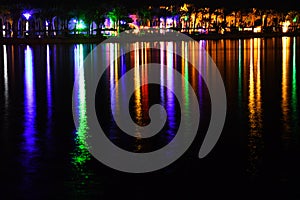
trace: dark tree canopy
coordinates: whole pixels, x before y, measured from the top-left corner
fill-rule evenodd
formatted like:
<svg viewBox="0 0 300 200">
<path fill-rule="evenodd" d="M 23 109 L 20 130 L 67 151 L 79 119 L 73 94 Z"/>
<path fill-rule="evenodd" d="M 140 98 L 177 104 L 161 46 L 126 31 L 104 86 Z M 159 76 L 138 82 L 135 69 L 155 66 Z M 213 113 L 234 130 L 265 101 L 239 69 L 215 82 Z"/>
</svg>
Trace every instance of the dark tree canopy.
<svg viewBox="0 0 300 200">
<path fill-rule="evenodd" d="M 154 6 L 167 5 L 181 5 L 184 3 L 191 3 L 198 7 L 224 7 L 229 9 L 233 9 L 246 8 L 256 7 L 264 9 L 275 9 L 279 11 L 284 11 L 294 9 L 300 10 L 300 4 L 298 0 L 242 0 L 181 0 L 152 0 L 148 1 L 138 0 L 0 0 L 0 5 L 6 5 L 21 4 L 41 7 L 54 6 L 74 8 L 92 7 L 103 4 L 110 6 L 117 4 L 125 6 L 128 9 L 133 8 L 137 8 L 146 6 L 150 5 Z"/>
</svg>

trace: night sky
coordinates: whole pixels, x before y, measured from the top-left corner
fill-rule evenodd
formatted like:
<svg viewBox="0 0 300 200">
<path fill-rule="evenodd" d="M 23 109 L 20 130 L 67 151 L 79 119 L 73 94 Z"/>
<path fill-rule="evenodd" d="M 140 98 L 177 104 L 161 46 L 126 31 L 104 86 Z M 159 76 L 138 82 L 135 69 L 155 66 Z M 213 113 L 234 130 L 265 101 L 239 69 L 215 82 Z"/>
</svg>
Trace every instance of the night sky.
<svg viewBox="0 0 300 200">
<path fill-rule="evenodd" d="M 179 5 L 186 2 L 195 4 L 198 7 L 202 7 L 206 6 L 211 7 L 216 7 L 239 8 L 247 8 L 254 7 L 263 8 L 267 8 L 279 10 L 283 10 L 300 9 L 300 4 L 298 0 L 278 0 L 274 1 L 266 0 L 243 0 L 245 1 L 237 0 L 153 0 L 149 1 L 133 0 L 0 0 L 0 5 L 11 5 L 15 3 L 21 3 L 27 5 L 36 6 L 40 7 L 53 5 L 60 6 L 76 7 L 95 6 L 100 2 L 106 4 L 109 6 L 116 4 L 120 4 L 125 6 L 127 8 L 131 8 L 140 7 L 144 5 L 171 5 L 177 4 Z"/>
</svg>

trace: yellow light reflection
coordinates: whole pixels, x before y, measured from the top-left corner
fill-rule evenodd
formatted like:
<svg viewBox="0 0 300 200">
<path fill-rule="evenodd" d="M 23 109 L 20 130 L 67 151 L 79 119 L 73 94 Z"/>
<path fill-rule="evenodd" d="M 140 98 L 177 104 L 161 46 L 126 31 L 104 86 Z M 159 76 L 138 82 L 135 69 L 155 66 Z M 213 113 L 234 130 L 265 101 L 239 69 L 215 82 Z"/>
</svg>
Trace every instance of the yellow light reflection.
<svg viewBox="0 0 300 200">
<path fill-rule="evenodd" d="M 139 44 L 137 41 L 134 45 L 134 86 L 135 88 L 139 86 L 141 82 L 140 75 L 140 63 L 139 48 Z M 136 122 L 138 125 L 142 125 L 143 116 L 142 115 L 142 109 L 141 92 L 141 88 L 139 87 L 140 88 L 136 89 L 134 93 L 135 99 L 134 98 L 135 103 L 136 121 Z M 141 139 L 141 136 L 138 130 L 136 130 L 136 136 L 137 140 Z M 137 145 L 137 150 L 140 150 L 142 146 L 138 145 Z"/>
<path fill-rule="evenodd" d="M 261 151 L 263 147 L 262 130 L 263 126 L 262 119 L 262 111 L 263 113 L 262 105 L 261 92 L 260 57 L 260 49 L 261 39 L 254 38 L 256 39 L 251 39 L 250 44 L 250 56 L 249 89 L 248 103 L 249 117 L 248 115 L 249 121 L 249 133 L 248 140 L 249 156 L 248 158 L 249 162 L 249 166 L 247 170 L 251 175 L 256 175 L 258 171 L 257 165 L 261 155 Z M 253 61 L 257 61 L 256 63 Z"/>
<path fill-rule="evenodd" d="M 287 140 L 290 136 L 288 134 L 290 130 L 289 117 L 289 100 L 290 100 L 289 96 L 289 92 L 290 88 L 289 87 L 289 83 L 290 79 L 289 76 L 290 48 L 290 38 L 288 37 L 283 37 L 282 40 L 282 87 L 282 100 L 281 105 L 283 117 L 283 128 L 285 129 L 283 137 Z"/>
</svg>

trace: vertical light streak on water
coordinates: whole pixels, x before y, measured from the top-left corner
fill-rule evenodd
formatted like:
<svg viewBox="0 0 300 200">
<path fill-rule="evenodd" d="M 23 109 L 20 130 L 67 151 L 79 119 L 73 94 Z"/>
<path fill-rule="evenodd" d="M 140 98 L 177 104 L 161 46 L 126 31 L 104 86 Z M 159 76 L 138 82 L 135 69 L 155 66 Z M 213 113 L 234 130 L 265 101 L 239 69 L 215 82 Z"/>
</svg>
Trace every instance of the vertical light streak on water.
<svg viewBox="0 0 300 200">
<path fill-rule="evenodd" d="M 115 66 L 117 65 L 117 61 L 115 60 L 116 54 L 115 43 L 108 43 L 107 45 L 106 43 L 107 51 L 107 55 L 109 62 L 109 77 L 110 95 L 111 111 L 114 116 L 117 112 L 117 108 L 118 106 L 116 100 L 116 93 L 115 89 L 116 83 L 116 72 L 118 71 L 117 68 L 119 66 Z M 112 139 L 116 136 L 112 133 L 110 135 L 111 140 Z"/>
<path fill-rule="evenodd" d="M 289 115 L 291 114 L 289 108 L 290 96 L 289 92 L 290 92 L 289 84 L 290 78 L 289 71 L 289 67 L 290 49 L 289 51 L 290 45 L 290 38 L 288 37 L 283 37 L 282 40 L 282 84 L 281 82 L 282 88 L 281 106 L 282 110 L 282 118 L 284 131 L 283 138 L 289 140 L 290 138 L 290 133 L 291 129 L 290 122 L 290 117 Z"/>
<path fill-rule="evenodd" d="M 293 40 L 293 53 L 292 70 L 292 85 L 291 98 L 292 114 L 293 112 L 292 116 L 294 124 L 293 127 L 294 128 L 293 132 L 297 133 L 299 129 L 298 128 L 298 115 L 299 115 L 297 111 L 298 109 L 298 104 L 297 87 L 297 79 L 296 62 L 296 56 L 297 58 L 296 49 L 296 37 L 294 37 Z"/>
<path fill-rule="evenodd" d="M 184 105 L 185 117 L 189 123 L 190 119 L 191 121 L 190 116 L 191 111 L 190 106 L 189 85 L 189 58 L 195 58 L 195 54 L 198 52 L 193 49 L 196 47 L 192 46 L 193 51 L 188 52 L 191 43 L 185 42 L 184 45 L 184 52 L 183 56 L 184 60 L 184 67 L 183 65 L 184 71 L 184 76 L 182 79 L 182 92 L 184 95 L 183 103 Z M 183 126 L 189 127 L 189 124 L 183 124 Z M 186 132 L 187 138 L 189 134 L 189 131 Z M 180 114 L 183 115 L 183 113 Z M 194 63 L 196 62 L 191 62 Z M 197 112 L 196 110 L 195 112 Z"/>
<path fill-rule="evenodd" d="M 108 98 L 110 102 L 111 106 L 110 106 L 112 115 L 117 113 L 116 107 L 117 108 L 116 102 L 116 98 L 115 86 L 116 82 L 115 81 L 115 60 L 114 62 L 115 56 L 115 48 L 114 43 L 107 43 L 102 45 L 102 51 L 105 52 L 101 55 L 103 55 L 102 59 L 108 67 L 107 70 L 105 82 L 106 81 L 108 82 L 109 90 L 109 97 L 111 98 Z M 110 131 L 109 136 L 110 139 L 112 140 L 116 139 L 116 136 L 115 131 Z M 112 118 L 110 122 L 114 121 L 113 120 Z"/>
<path fill-rule="evenodd" d="M 250 67 L 249 90 L 248 102 L 249 118 L 249 133 L 248 140 L 249 156 L 248 158 L 249 162 L 249 166 L 247 170 L 251 175 L 257 175 L 259 169 L 258 168 L 259 159 L 261 159 L 261 151 L 263 147 L 262 130 L 262 120 L 261 93 L 260 60 L 260 39 L 255 38 L 254 41 L 251 38 L 250 45 Z M 254 65 L 254 61 L 257 61 L 256 65 Z M 253 42 L 255 46 L 253 48 Z"/>
<path fill-rule="evenodd" d="M 256 38 L 257 41 L 254 43 L 257 44 L 257 48 L 255 48 L 257 51 L 257 58 L 254 60 L 257 60 L 256 71 L 257 75 L 256 76 L 256 105 L 257 119 L 258 129 L 261 130 L 262 128 L 262 113 L 263 111 L 262 106 L 261 89 L 261 71 L 260 67 L 261 57 L 260 58 L 261 50 L 261 38 Z"/>
<path fill-rule="evenodd" d="M 206 67 L 206 57 L 204 55 L 205 50 L 206 42 L 205 40 L 200 40 L 199 44 L 199 55 L 198 53 L 199 61 L 199 66 L 198 71 L 199 69 L 199 75 L 198 79 L 199 83 L 198 91 L 199 97 L 199 102 L 200 106 L 203 106 L 203 81 L 202 76 L 205 75 L 206 70 L 205 65 Z"/>
<path fill-rule="evenodd" d="M 164 46 L 164 42 L 160 42 L 159 44 L 160 56 L 160 101 L 161 105 L 166 106 L 165 91 L 164 83 L 165 81 L 165 68 L 164 53 L 165 49 Z"/>
<path fill-rule="evenodd" d="M 88 127 L 87 120 L 86 109 L 86 93 L 84 73 L 83 60 L 84 60 L 83 49 L 83 44 L 78 44 L 80 45 L 75 45 L 74 52 L 74 74 L 78 80 L 78 85 L 74 86 L 75 93 L 75 97 L 74 101 L 76 109 L 76 113 L 78 120 L 79 118 L 77 130 L 75 134 L 75 142 L 76 146 L 73 155 L 72 160 L 73 158 L 73 164 L 77 171 L 78 175 L 82 176 L 84 179 L 88 179 L 88 175 L 86 171 L 83 167 L 88 160 L 90 160 L 90 154 L 87 149 L 87 145 L 86 143 Z M 82 181 L 83 185 L 86 181 Z"/>
<path fill-rule="evenodd" d="M 9 83 L 8 72 L 8 64 L 7 60 L 8 60 L 7 50 L 7 46 L 5 45 L 3 45 L 3 50 L 4 72 L 3 74 L 4 78 L 4 112 L 2 113 L 1 114 L 3 118 L 3 122 L 4 122 L 1 127 L 2 128 L 0 132 L 0 135 L 1 139 L 0 144 L 3 147 L 10 144 L 9 140 L 9 136 L 8 134 L 2 134 L 2 131 L 5 133 L 9 132 L 9 121 L 10 117 L 9 116 L 10 112 L 9 105 L 9 86 L 8 81 Z M 13 73 L 13 62 L 11 68 L 11 75 L 14 76 L 12 73 Z M 14 81 L 15 80 L 11 79 L 12 80 Z M 11 86 L 14 87 L 14 85 Z"/>
<path fill-rule="evenodd" d="M 53 74 L 54 80 L 56 76 L 57 78 L 57 70 L 56 72 L 57 68 L 57 46 L 55 45 L 53 45 L 53 68 L 54 68 L 53 72 L 54 72 Z"/>
<path fill-rule="evenodd" d="M 148 68 L 147 61 L 148 63 L 147 52 L 147 43 L 143 42 L 145 43 L 142 43 L 142 56 L 143 60 L 142 65 L 142 85 L 143 83 L 142 90 L 142 101 L 143 109 L 144 113 L 148 112 L 149 108 L 149 101 L 148 78 Z M 147 121 L 150 119 L 146 113 L 144 116 L 144 122 L 145 120 Z"/>
<path fill-rule="evenodd" d="M 135 96 L 134 103 L 134 108 L 136 115 L 136 121 L 138 125 L 142 125 L 143 115 L 142 117 L 143 112 L 142 114 L 141 88 L 139 86 L 141 83 L 141 71 L 139 49 L 139 44 L 137 41 L 134 45 L 134 86 L 136 89 L 134 93 L 134 98 Z M 137 126 L 136 135 L 137 140 L 141 140 L 141 136 Z M 141 147 L 138 143 L 137 147 L 137 151 L 141 149 Z"/>
<path fill-rule="evenodd" d="M 159 44 L 160 50 L 160 82 L 161 80 L 160 89 L 160 93 L 161 101 L 162 105 L 165 105 L 166 101 L 165 100 L 165 90 L 164 86 L 165 76 L 165 72 L 164 74 L 165 68 L 166 68 L 164 62 L 165 64 L 164 57 L 164 42 L 160 42 Z"/>
<path fill-rule="evenodd" d="M 24 51 L 25 58 L 24 81 L 24 124 L 23 141 L 21 144 L 21 161 L 23 168 L 24 166 L 25 173 L 20 184 L 26 190 L 32 187 L 34 182 L 33 177 L 37 172 L 38 168 L 38 157 L 40 152 L 38 147 L 36 133 L 36 98 L 35 79 L 33 61 L 33 55 L 31 47 L 27 46 Z"/>
<path fill-rule="evenodd" d="M 189 43 L 185 42 L 184 53 L 186 59 L 184 59 L 184 78 L 182 83 L 182 87 L 184 96 L 184 103 L 185 109 L 188 114 L 187 118 L 189 115 L 189 86 L 188 88 L 189 80 L 189 76 L 188 59 L 186 58 L 189 58 L 188 49 L 188 44 Z M 194 51 L 190 51 L 193 56 L 190 57 L 193 57 L 195 53 Z"/>
<path fill-rule="evenodd" d="M 11 71 L 10 75 L 11 79 L 10 81 L 10 85 L 13 85 L 14 88 L 15 82 L 15 57 L 14 53 L 15 54 L 14 50 L 14 46 L 12 44 L 11 49 Z"/>
<path fill-rule="evenodd" d="M 24 140 L 23 149 L 25 154 L 26 154 L 30 157 L 37 151 L 35 134 L 36 134 L 35 124 L 36 116 L 36 100 L 35 81 L 33 63 L 33 58 L 32 51 L 31 47 L 27 46 L 25 50 L 25 62 L 24 93 L 25 94 L 24 99 L 24 115 L 25 113 L 24 119 L 25 121 L 24 126 L 25 130 L 24 131 Z"/>
<path fill-rule="evenodd" d="M 47 45 L 46 54 L 47 70 L 47 88 L 47 112 L 48 124 L 51 120 L 52 114 L 52 94 L 51 77 L 51 73 L 50 56 L 50 49 L 49 45 Z M 48 125 L 48 130 L 50 127 L 50 125 Z"/>
<path fill-rule="evenodd" d="M 128 106 L 127 102 L 125 98 L 121 98 L 127 96 L 126 83 L 124 79 L 121 79 L 121 83 L 119 80 L 119 84 L 121 84 L 122 88 L 122 89 L 119 94 L 120 95 L 119 98 L 120 106 L 124 107 Z M 126 54 L 124 54 L 124 50 L 122 46 L 120 46 L 120 56 L 121 54 L 120 61 L 120 77 L 124 75 L 126 72 Z"/>
<path fill-rule="evenodd" d="M 118 52 L 120 51 L 119 43 L 114 43 L 113 47 L 114 53 L 113 55 L 114 59 L 114 70 L 115 80 L 114 78 L 115 84 L 117 84 L 119 76 L 119 72 L 118 67 L 119 69 L 118 58 L 118 54 L 119 56 Z"/>
<path fill-rule="evenodd" d="M 175 133 L 175 131 L 173 130 L 176 125 L 175 97 L 173 91 L 175 90 L 174 85 L 174 62 L 173 57 L 174 53 L 173 48 L 173 42 L 165 42 L 167 50 L 166 53 L 166 64 L 167 62 L 166 73 L 167 85 L 169 89 L 166 92 L 167 99 L 166 100 L 166 110 L 168 118 L 168 122 L 169 128 L 167 132 L 167 137 L 168 139 L 172 139 Z"/>
<path fill-rule="evenodd" d="M 243 56 L 244 60 L 243 65 L 243 92 L 244 90 L 243 94 L 244 98 L 248 98 L 246 91 L 249 91 L 248 90 L 249 85 L 248 78 L 248 67 L 249 65 L 248 60 L 252 59 L 251 58 L 251 56 L 249 59 L 248 48 L 249 48 L 246 41 L 249 41 L 249 43 L 252 42 L 248 40 L 244 40 L 243 47 L 244 51 Z"/>
<path fill-rule="evenodd" d="M 8 73 L 7 56 L 7 46 L 5 45 L 3 45 L 3 52 L 4 68 L 4 88 L 5 104 L 5 110 L 9 109 L 8 108 L 9 93 L 8 82 Z"/>
<path fill-rule="evenodd" d="M 192 44 L 192 51 L 189 52 L 192 54 L 193 61 L 192 59 L 191 63 L 195 63 L 197 65 L 199 57 L 198 59 L 198 55 L 199 47 L 200 46 L 196 45 L 196 41 L 191 42 Z M 192 66 L 191 69 L 191 84 L 195 91 L 197 91 L 197 79 L 196 74 L 197 76 L 197 70 L 193 69 L 197 66 Z"/>
<path fill-rule="evenodd" d="M 110 63 L 109 64 L 109 68 L 110 76 L 109 80 L 110 90 L 111 99 L 112 109 L 113 115 L 115 111 L 115 109 L 114 111 L 116 105 L 115 104 L 115 93 L 112 91 L 114 91 L 115 83 L 115 78 L 114 80 L 115 73 L 114 75 L 115 69 L 114 55 L 115 53 L 114 48 L 114 44 L 112 43 L 106 44 L 107 47 L 109 52 L 108 53 L 107 55 Z"/>
<path fill-rule="evenodd" d="M 239 39 L 238 44 L 238 101 L 239 107 L 241 110 L 242 96 L 242 50 L 241 39 Z"/>
</svg>

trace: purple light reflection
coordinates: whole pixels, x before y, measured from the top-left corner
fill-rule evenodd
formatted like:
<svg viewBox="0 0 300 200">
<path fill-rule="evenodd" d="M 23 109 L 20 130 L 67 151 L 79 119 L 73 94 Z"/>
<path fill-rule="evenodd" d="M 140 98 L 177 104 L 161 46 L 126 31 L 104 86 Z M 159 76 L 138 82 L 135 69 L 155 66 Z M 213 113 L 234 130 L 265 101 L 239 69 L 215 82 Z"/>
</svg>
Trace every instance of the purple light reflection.
<svg viewBox="0 0 300 200">
<path fill-rule="evenodd" d="M 34 79 L 33 58 L 32 51 L 31 47 L 27 46 L 25 50 L 25 63 L 24 84 L 24 120 L 25 118 L 24 126 L 25 128 L 23 136 L 24 136 L 24 142 L 23 149 L 26 154 L 31 154 L 37 151 L 36 144 L 36 140 L 35 136 L 36 132 L 35 128 L 36 110 L 36 102 L 35 83 Z"/>
<path fill-rule="evenodd" d="M 168 124 L 170 128 L 167 131 L 167 137 L 169 141 L 173 139 L 175 135 L 176 131 L 175 132 L 176 126 L 176 116 L 175 101 L 175 97 L 173 92 L 170 92 L 175 89 L 174 86 L 174 70 L 173 51 L 173 42 L 167 42 L 166 45 L 167 52 L 165 52 L 166 54 L 166 60 L 167 66 L 165 67 L 166 71 L 166 76 L 167 84 L 166 84 L 171 90 L 168 89 L 166 92 L 167 97 L 166 102 L 166 108 L 168 119 Z"/>
<path fill-rule="evenodd" d="M 48 122 L 50 122 L 52 115 L 52 94 L 51 81 L 51 77 L 50 60 L 50 48 L 48 44 L 47 46 L 47 51 L 46 49 L 47 53 L 47 99 L 48 115 L 47 113 Z M 50 129 L 50 126 L 49 127 Z"/>
<path fill-rule="evenodd" d="M 21 156 L 20 161 L 26 173 L 22 178 L 22 182 L 21 184 L 25 191 L 26 190 L 31 187 L 34 179 L 33 175 L 35 174 L 38 169 L 38 163 L 34 162 L 38 156 L 40 151 L 37 145 L 36 130 L 36 101 L 35 80 L 33 64 L 33 55 L 31 47 L 27 46 L 24 51 L 25 57 L 24 82 L 24 131 L 22 136 L 24 141 L 21 144 L 21 152 L 22 152 Z"/>
</svg>

